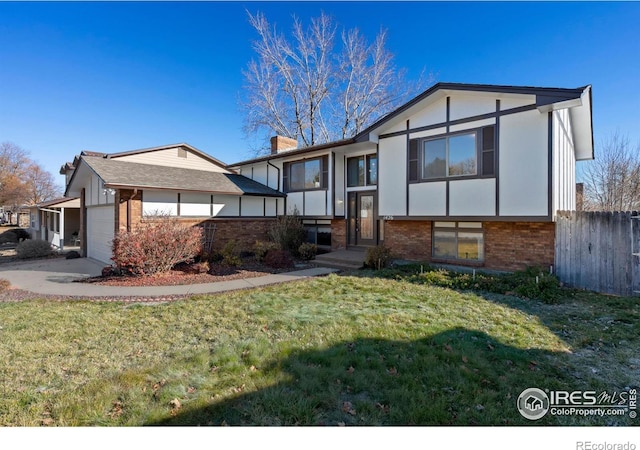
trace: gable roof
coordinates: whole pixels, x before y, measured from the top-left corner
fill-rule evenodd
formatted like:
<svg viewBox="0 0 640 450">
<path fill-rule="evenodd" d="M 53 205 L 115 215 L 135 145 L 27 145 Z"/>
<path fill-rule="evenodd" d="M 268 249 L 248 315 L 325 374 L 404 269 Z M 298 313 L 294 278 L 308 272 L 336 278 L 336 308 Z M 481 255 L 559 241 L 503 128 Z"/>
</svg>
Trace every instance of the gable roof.
<svg viewBox="0 0 640 450">
<path fill-rule="evenodd" d="M 175 148 L 183 148 L 218 166 L 222 168 L 227 168 L 224 163 L 208 154 L 186 143 L 176 143 L 178 144 L 173 144 L 141 149 L 127 151 L 107 154 L 100 154 L 96 152 L 82 152 L 90 156 L 99 156 L 103 155 L 109 158 L 116 158 L 134 155 Z"/>
<path fill-rule="evenodd" d="M 108 188 L 157 189 L 204 192 L 221 194 L 262 196 L 273 197 L 284 197 L 284 194 L 241 175 L 165 166 L 138 163 L 96 156 L 81 156 L 79 166 L 85 165 L 104 181 L 104 186 Z M 68 191 L 74 180 L 78 170 L 76 170 L 69 183 Z"/>
<path fill-rule="evenodd" d="M 575 88 L 565 88 L 499 85 L 453 83 L 437 83 L 411 100 L 380 119 L 355 136 L 354 141 L 359 142 L 371 140 L 375 131 L 387 123 L 398 117 L 417 104 L 440 91 L 458 91 L 524 95 L 535 95 L 535 107 L 541 112 L 546 112 L 558 109 L 571 108 L 575 138 L 576 153 L 577 159 L 593 159 L 594 149 L 592 118 L 592 89 L 591 85 Z"/>
<path fill-rule="evenodd" d="M 320 144 L 319 144 L 302 148 L 284 151 L 276 154 L 272 154 L 254 158 L 242 161 L 227 165 L 226 168 L 229 169 L 243 165 L 256 163 L 275 159 L 288 157 L 333 148 L 354 144 L 355 142 L 353 138 L 352 138 Z"/>
<path fill-rule="evenodd" d="M 375 131 L 392 120 L 397 118 L 414 106 L 433 95 L 441 91 L 459 91 L 522 95 L 534 95 L 536 99 L 535 104 L 537 109 L 542 112 L 570 107 L 574 121 L 576 152 L 578 159 L 593 159 L 593 153 L 592 98 L 591 85 L 575 88 L 564 88 L 521 86 L 456 83 L 440 82 L 435 84 L 414 98 L 380 119 L 356 135 L 352 138 L 317 145 L 256 158 L 228 165 L 227 168 L 285 157 L 292 155 L 297 155 L 325 149 L 376 140 Z"/>
<path fill-rule="evenodd" d="M 36 205 L 39 208 L 53 207 L 54 206 L 59 205 L 66 207 L 79 207 L 79 202 L 77 206 L 73 205 L 69 206 L 70 205 L 60 205 L 62 204 L 67 202 L 71 202 L 75 200 L 79 200 L 79 198 L 77 197 L 60 197 L 62 198 L 57 198 L 52 200 L 43 202 Z"/>
</svg>

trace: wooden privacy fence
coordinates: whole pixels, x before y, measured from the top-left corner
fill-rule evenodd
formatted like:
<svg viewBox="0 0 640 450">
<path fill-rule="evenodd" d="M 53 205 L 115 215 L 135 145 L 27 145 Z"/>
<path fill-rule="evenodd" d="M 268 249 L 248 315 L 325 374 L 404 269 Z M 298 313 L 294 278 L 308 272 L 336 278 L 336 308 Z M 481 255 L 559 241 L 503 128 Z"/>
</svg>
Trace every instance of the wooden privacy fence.
<svg viewBox="0 0 640 450">
<path fill-rule="evenodd" d="M 555 273 L 561 281 L 570 286 L 604 293 L 629 296 L 640 294 L 640 216 L 638 212 L 621 212 L 559 211 L 557 217 L 555 243 Z"/>
</svg>

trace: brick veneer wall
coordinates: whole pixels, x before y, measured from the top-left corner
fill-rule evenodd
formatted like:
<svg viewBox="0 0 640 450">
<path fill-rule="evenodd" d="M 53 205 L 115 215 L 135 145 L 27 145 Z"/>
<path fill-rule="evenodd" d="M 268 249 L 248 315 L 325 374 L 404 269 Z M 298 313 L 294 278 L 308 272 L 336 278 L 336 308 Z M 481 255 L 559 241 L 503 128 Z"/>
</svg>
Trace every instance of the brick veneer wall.
<svg viewBox="0 0 640 450">
<path fill-rule="evenodd" d="M 345 219 L 333 219 L 331 222 L 331 249 L 334 250 L 346 249 L 347 241 L 347 223 Z"/>
<path fill-rule="evenodd" d="M 392 220 L 384 222 L 384 244 L 391 249 L 393 256 L 399 258 L 412 260 L 431 261 L 431 240 L 432 236 L 431 227 L 432 222 L 428 221 L 395 221 Z"/>
<path fill-rule="evenodd" d="M 493 269 L 512 270 L 519 270 L 531 266 L 539 266 L 548 267 L 554 263 L 555 223 L 523 222 L 483 222 L 485 245 L 485 261 L 481 263 L 468 265 L 479 266 Z M 426 221 L 385 221 L 385 245 L 389 247 L 395 256 L 404 259 L 432 262 L 432 222 Z M 463 265 L 464 263 L 455 260 L 455 264 Z"/>
<path fill-rule="evenodd" d="M 537 266 L 548 267 L 554 264 L 555 228 L 555 223 L 547 222 L 484 222 L 483 226 L 485 233 L 485 266 L 498 269 L 513 270 L 523 269 L 529 266 Z"/>
<path fill-rule="evenodd" d="M 123 189 L 116 192 L 115 203 L 115 232 L 123 231 L 127 231 L 128 206 L 128 202 L 130 202 L 131 214 L 131 229 L 135 228 L 142 220 L 142 191 L 127 190 Z"/>
</svg>

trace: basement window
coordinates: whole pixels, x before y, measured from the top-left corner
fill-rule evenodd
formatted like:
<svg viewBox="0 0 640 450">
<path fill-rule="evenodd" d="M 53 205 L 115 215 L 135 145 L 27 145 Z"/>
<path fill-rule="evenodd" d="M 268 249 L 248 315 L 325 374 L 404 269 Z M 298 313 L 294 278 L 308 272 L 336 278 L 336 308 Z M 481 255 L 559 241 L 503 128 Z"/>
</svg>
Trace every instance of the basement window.
<svg viewBox="0 0 640 450">
<path fill-rule="evenodd" d="M 481 222 L 434 222 L 433 227 L 432 252 L 433 258 L 438 259 L 460 261 L 475 261 L 479 262 L 484 260 L 484 235 Z"/>
</svg>

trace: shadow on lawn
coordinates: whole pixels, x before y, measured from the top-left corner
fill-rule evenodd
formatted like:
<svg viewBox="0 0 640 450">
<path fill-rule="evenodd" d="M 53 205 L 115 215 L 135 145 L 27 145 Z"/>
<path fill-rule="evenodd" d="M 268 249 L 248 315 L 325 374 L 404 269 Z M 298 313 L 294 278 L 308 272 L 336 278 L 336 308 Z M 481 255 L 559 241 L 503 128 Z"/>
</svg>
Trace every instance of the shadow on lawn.
<svg viewBox="0 0 640 450">
<path fill-rule="evenodd" d="M 553 388 L 549 383 L 561 383 L 562 373 L 545 363 L 545 350 L 524 350 L 502 344 L 484 333 L 458 328 L 423 339 L 407 342 L 372 339 L 364 339 L 342 343 L 326 349 L 299 351 L 260 370 L 287 373 L 289 380 L 254 392 L 244 394 L 196 409 L 189 409 L 187 403 L 179 414 L 150 425 L 349 425 L 524 425 L 533 423 L 520 416 L 516 406 L 517 397 L 526 388 L 539 386 Z M 554 418 L 546 417 L 534 423 L 541 425 L 557 424 Z"/>
</svg>

